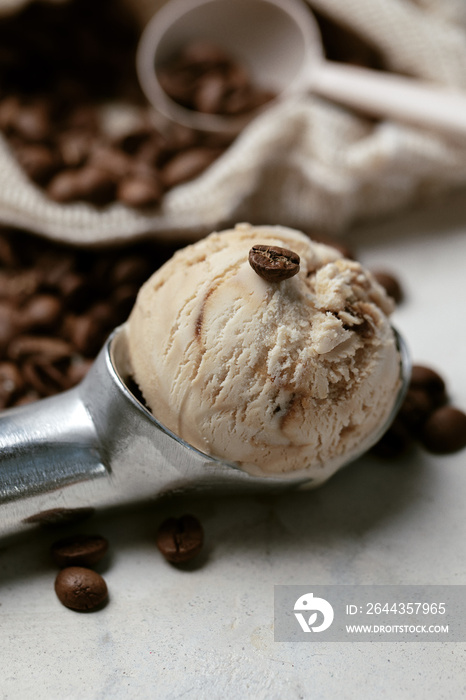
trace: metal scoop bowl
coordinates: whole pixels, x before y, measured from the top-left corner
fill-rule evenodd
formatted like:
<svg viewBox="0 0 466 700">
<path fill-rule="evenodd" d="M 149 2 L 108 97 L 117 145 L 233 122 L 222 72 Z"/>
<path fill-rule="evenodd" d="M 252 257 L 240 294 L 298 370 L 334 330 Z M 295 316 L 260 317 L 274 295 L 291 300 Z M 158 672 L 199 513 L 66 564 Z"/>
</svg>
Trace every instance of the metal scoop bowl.
<svg viewBox="0 0 466 700">
<path fill-rule="evenodd" d="M 0 414 L 0 536 L 19 533 L 39 524 L 52 522 L 95 509 L 131 504 L 170 493 L 188 490 L 239 491 L 294 488 L 318 485 L 305 472 L 286 474 L 282 476 L 254 476 L 240 469 L 237 465 L 211 457 L 190 446 L 162 425 L 139 401 L 130 389 L 124 326 L 120 326 L 110 336 L 84 380 L 71 390 L 26 406 L 10 409 Z M 397 334 L 400 357 L 401 388 L 390 418 L 350 461 L 356 459 L 381 437 L 397 413 L 409 382 L 410 362 L 406 346 L 401 337 Z"/>
<path fill-rule="evenodd" d="M 137 54 L 137 71 L 141 87 L 160 118 L 206 132 L 235 135 L 261 111 L 296 96 L 312 93 L 373 116 L 389 118 L 435 130 L 451 137 L 464 139 L 466 135 L 466 95 L 464 91 L 385 72 L 372 70 L 326 60 L 318 25 L 309 9 L 302 0 L 170 0 L 150 20 L 141 37 Z M 278 96 L 259 109 L 239 116 L 209 114 L 185 108 L 170 98 L 158 80 L 157 69 L 167 63 L 191 41 L 207 41 L 220 47 L 247 69 L 254 84 L 272 91 Z"/>
</svg>

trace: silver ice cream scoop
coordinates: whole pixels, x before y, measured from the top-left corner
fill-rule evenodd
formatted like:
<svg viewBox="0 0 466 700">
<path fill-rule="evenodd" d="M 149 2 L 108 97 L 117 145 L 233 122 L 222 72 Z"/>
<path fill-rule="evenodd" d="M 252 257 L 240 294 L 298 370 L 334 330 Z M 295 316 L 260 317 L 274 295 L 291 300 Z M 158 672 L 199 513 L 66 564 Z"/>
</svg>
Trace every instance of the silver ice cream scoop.
<svg viewBox="0 0 466 700">
<path fill-rule="evenodd" d="M 85 379 L 76 388 L 26 406 L 10 409 L 0 414 L 0 536 L 21 532 L 37 524 L 69 517 L 90 509 L 115 506 L 141 501 L 172 492 L 188 490 L 222 490 L 279 489 L 312 486 L 312 479 L 304 473 L 291 473 L 280 476 L 251 476 L 236 465 L 209 456 L 192 447 L 167 429 L 142 405 L 130 389 L 130 379 L 127 372 L 125 335 L 120 326 L 110 336 Z M 410 377 L 410 363 L 406 345 L 397 333 L 401 360 L 400 365 L 402 385 L 389 421 L 372 436 L 371 444 L 375 443 L 386 430 L 396 414 L 403 399 Z M 366 443 L 351 462 L 369 448 Z"/>
</svg>

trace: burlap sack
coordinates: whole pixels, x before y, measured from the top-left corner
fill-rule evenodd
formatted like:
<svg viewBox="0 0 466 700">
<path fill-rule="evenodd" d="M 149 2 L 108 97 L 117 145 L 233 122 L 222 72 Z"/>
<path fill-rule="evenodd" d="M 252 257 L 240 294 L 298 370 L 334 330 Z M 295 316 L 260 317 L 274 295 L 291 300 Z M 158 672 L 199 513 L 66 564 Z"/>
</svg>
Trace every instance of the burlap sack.
<svg viewBox="0 0 466 700">
<path fill-rule="evenodd" d="M 248 126 L 230 149 L 196 180 L 177 187 L 168 193 L 160 207 L 149 213 L 140 213 L 115 204 L 100 210 L 86 204 L 58 205 L 47 199 L 25 176 L 11 155 L 4 140 L 0 136 L 0 222 L 22 227 L 55 239 L 83 245 L 110 243 L 147 235 L 163 238 L 195 238 L 210 230 L 241 220 L 265 223 L 278 223 L 336 234 L 343 232 L 353 222 L 395 212 L 418 200 L 466 184 L 466 145 L 450 142 L 434 133 L 386 121 L 375 125 L 323 100 L 313 97 L 303 97 L 267 111 Z M 395 71 L 461 88 L 466 88 L 466 3 L 462 0 L 309 0 L 312 7 L 354 30 L 380 49 L 388 66 Z M 155 8 L 163 4 L 163 0 L 128 0 L 143 23 Z M 25 0 L 0 0 L 0 11 L 11 11 L 14 5 L 22 6 Z"/>
</svg>

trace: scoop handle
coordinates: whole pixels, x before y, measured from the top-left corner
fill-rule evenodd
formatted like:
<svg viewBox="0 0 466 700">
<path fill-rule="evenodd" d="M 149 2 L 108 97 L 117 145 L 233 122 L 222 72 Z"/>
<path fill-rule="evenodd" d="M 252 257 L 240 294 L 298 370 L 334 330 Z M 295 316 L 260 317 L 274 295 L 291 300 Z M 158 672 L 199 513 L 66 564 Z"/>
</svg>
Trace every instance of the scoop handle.
<svg viewBox="0 0 466 700">
<path fill-rule="evenodd" d="M 77 388 L 29 405 L 8 410 L 0 415 L 0 533 L 17 529 L 19 523 L 27 524 L 31 516 L 37 516 L 43 511 L 51 513 L 53 505 L 62 506 L 61 499 L 63 489 L 69 492 L 67 510 L 87 504 L 78 495 L 89 481 L 106 475 L 107 471 L 101 459 L 98 440 L 93 422 L 81 398 L 80 390 Z"/>
<path fill-rule="evenodd" d="M 453 137 L 466 137 L 466 94 L 454 89 L 418 81 L 414 79 L 352 66 L 324 61 L 313 71 L 311 79 L 311 92 L 377 117 L 388 117 L 421 127 L 434 129 Z"/>
</svg>

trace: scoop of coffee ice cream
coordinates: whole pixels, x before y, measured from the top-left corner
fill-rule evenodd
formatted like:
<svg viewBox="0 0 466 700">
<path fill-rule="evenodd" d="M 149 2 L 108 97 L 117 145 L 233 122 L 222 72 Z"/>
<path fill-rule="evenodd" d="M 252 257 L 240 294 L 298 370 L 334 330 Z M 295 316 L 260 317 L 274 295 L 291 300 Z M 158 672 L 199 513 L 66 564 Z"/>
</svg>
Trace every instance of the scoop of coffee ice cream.
<svg viewBox="0 0 466 700">
<path fill-rule="evenodd" d="M 146 401 L 156 418 L 181 438 L 205 453 L 230 461 L 255 474 L 276 474 L 303 471 L 318 484 L 374 442 L 392 413 L 400 388 L 400 359 L 394 332 L 387 318 L 394 305 L 380 285 L 358 262 L 343 258 L 336 248 L 314 242 L 298 231 L 278 226 L 253 226 L 241 223 L 235 229 L 213 234 L 178 252 L 143 285 L 126 327 L 131 369 Z M 280 274 L 261 274 L 261 257 L 250 264 L 248 255 L 255 245 L 255 252 L 281 247 L 293 253 L 292 267 L 299 255 L 299 271 L 285 280 Z M 263 266 L 274 265 L 270 252 Z"/>
</svg>

